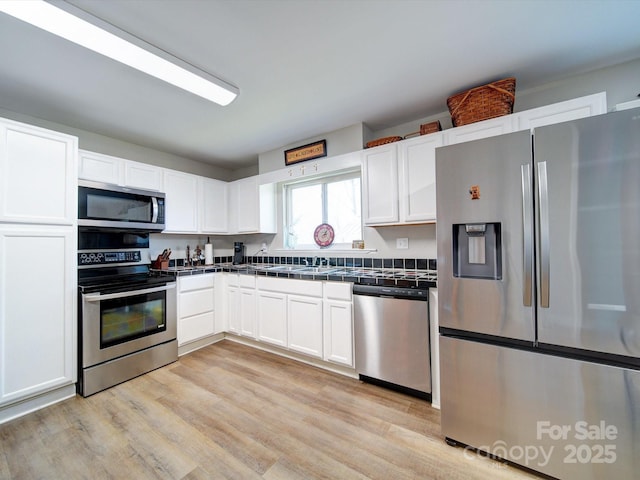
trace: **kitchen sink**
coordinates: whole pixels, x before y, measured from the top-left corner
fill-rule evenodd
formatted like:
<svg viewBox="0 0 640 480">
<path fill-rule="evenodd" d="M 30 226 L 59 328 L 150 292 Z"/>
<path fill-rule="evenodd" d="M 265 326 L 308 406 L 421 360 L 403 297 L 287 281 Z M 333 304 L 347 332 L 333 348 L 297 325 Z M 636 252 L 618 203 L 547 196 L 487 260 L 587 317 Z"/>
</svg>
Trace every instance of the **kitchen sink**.
<svg viewBox="0 0 640 480">
<path fill-rule="evenodd" d="M 338 270 L 336 267 L 320 266 L 316 267 L 302 267 L 300 270 L 301 273 L 315 273 L 326 274 L 331 273 Z"/>
<path fill-rule="evenodd" d="M 288 272 L 297 271 L 306 267 L 304 267 L 297 265 L 279 265 L 275 266 L 267 267 L 266 270 L 271 271 L 277 271 Z"/>
</svg>

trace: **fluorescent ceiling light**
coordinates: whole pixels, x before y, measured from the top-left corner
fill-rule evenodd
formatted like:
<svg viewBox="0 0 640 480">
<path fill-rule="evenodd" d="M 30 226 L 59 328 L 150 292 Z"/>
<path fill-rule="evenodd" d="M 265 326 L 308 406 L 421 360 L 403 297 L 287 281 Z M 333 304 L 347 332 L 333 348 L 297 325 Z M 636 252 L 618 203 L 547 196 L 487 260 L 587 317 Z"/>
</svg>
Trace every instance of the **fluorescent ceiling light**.
<svg viewBox="0 0 640 480">
<path fill-rule="evenodd" d="M 88 18 L 88 14 L 65 3 L 63 9 L 41 0 L 0 0 L 0 11 L 89 49 L 216 103 L 225 106 L 232 102 L 240 91 L 235 87 L 197 68 L 98 19 L 91 17 L 91 23 L 79 17 Z"/>
</svg>

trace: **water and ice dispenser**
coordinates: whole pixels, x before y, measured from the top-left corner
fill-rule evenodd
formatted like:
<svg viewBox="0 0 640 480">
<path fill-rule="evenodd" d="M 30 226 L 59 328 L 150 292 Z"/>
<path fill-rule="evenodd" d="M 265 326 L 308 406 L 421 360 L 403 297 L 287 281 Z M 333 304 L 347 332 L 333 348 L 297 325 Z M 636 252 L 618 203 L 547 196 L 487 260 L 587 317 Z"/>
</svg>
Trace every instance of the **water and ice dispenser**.
<svg viewBox="0 0 640 480">
<path fill-rule="evenodd" d="M 502 255 L 501 222 L 493 223 L 479 223 L 453 224 L 453 277 L 466 278 L 502 280 Z"/>
</svg>

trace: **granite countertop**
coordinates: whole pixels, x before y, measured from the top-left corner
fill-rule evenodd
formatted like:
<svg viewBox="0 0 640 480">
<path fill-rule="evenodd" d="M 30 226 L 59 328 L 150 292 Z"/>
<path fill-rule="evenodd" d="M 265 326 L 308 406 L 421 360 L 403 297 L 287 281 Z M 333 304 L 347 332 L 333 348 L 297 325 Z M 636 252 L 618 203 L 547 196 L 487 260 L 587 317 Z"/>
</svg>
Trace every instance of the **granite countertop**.
<svg viewBox="0 0 640 480">
<path fill-rule="evenodd" d="M 230 263 L 221 263 L 212 265 L 188 267 L 171 267 L 162 270 L 150 269 L 154 275 L 163 275 L 180 276 L 219 272 L 231 272 L 285 278 L 309 280 L 322 280 L 346 282 L 368 285 L 392 286 L 414 288 L 437 288 L 437 279 L 435 270 L 380 268 L 347 267 L 341 266 L 316 266 L 273 264 L 250 264 L 234 265 Z"/>
</svg>

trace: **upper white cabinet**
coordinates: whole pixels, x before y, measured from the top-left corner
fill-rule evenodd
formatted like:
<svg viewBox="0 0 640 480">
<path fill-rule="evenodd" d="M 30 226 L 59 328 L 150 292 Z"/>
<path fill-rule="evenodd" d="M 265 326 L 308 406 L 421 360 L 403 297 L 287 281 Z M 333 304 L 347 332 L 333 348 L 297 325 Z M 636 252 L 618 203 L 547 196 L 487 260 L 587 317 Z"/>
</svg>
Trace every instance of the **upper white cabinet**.
<svg viewBox="0 0 640 480">
<path fill-rule="evenodd" d="M 200 231 L 203 233 L 228 233 L 229 229 L 228 220 L 229 213 L 228 190 L 228 183 L 223 181 L 206 178 L 199 178 L 200 206 Z"/>
<path fill-rule="evenodd" d="M 363 171 L 362 175 L 363 195 L 363 216 L 365 225 L 385 225 L 435 222 L 435 149 L 443 144 L 443 137 L 441 132 L 363 151 Z"/>
<path fill-rule="evenodd" d="M 443 144 L 443 135 L 439 133 L 419 137 L 407 141 L 398 146 L 399 154 L 399 186 L 400 218 L 406 223 L 411 223 L 435 221 L 436 217 L 435 149 Z"/>
<path fill-rule="evenodd" d="M 75 225 L 77 218 L 77 139 L 71 136 L 7 120 L 0 120 L 0 222 L 65 225 Z"/>
<path fill-rule="evenodd" d="M 125 160 L 124 165 L 124 186 L 134 188 L 157 191 L 162 191 L 162 168 L 143 163 Z"/>
<path fill-rule="evenodd" d="M 398 185 L 398 170 L 397 151 L 395 143 L 363 150 L 362 183 L 362 194 L 363 198 L 362 207 L 364 225 L 390 224 L 399 222 Z"/>
<path fill-rule="evenodd" d="M 587 117 L 607 113 L 606 95 L 605 91 L 600 93 L 586 96 L 537 108 L 528 110 L 515 114 L 515 130 L 524 130 L 557 123 L 574 120 Z"/>
<path fill-rule="evenodd" d="M 190 174 L 164 169 L 164 192 L 166 196 L 165 217 L 165 223 L 166 227 L 164 232 L 171 233 L 198 233 L 198 177 Z"/>
<path fill-rule="evenodd" d="M 512 115 L 508 115 L 500 117 L 482 121 L 450 129 L 443 131 L 445 144 L 448 145 L 476 140 L 504 134 L 514 132 L 513 119 Z"/>
<path fill-rule="evenodd" d="M 229 183 L 230 209 L 230 233 L 277 233 L 276 225 L 275 184 L 266 184 L 260 185 L 258 176 L 253 176 Z"/>
<path fill-rule="evenodd" d="M 81 150 L 79 151 L 78 176 L 81 179 L 111 184 L 120 185 L 122 182 L 122 176 L 124 160 L 119 158 L 92 152 Z"/>
<path fill-rule="evenodd" d="M 78 177 L 82 179 L 134 188 L 156 191 L 162 191 L 162 168 L 148 164 L 103 154 L 81 150 L 80 149 L 79 154 Z"/>
</svg>

